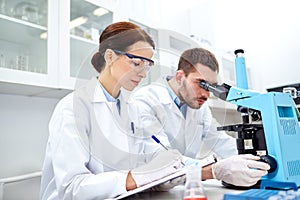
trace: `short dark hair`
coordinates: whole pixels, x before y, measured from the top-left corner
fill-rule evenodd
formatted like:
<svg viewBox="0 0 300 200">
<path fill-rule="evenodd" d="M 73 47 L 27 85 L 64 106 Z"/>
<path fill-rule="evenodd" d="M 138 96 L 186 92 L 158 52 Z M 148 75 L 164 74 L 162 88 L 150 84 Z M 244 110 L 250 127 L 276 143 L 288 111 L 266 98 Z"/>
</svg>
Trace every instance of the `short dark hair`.
<svg viewBox="0 0 300 200">
<path fill-rule="evenodd" d="M 126 51 L 128 47 L 135 43 L 140 41 L 144 41 L 148 43 L 155 49 L 155 45 L 151 37 L 142 29 L 138 26 L 130 22 L 118 22 L 110 25 L 105 28 L 101 35 L 99 39 L 99 51 L 95 53 L 91 61 L 95 69 L 100 73 L 105 65 L 104 54 L 107 49 L 114 49 L 122 51 Z"/>
<path fill-rule="evenodd" d="M 214 54 L 207 50 L 202 48 L 193 48 L 185 51 L 181 54 L 178 65 L 178 70 L 183 70 L 186 76 L 190 73 L 196 71 L 196 69 L 194 66 L 199 63 L 208 67 L 212 70 L 216 72 L 219 72 L 219 66 L 216 58 L 214 55 Z"/>
</svg>

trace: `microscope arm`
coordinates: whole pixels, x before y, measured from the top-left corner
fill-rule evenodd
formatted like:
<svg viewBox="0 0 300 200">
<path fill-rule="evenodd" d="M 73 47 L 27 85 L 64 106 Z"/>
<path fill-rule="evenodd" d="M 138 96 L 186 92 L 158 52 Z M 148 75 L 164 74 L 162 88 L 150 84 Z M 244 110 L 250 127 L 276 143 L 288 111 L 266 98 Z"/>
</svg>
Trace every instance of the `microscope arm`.
<svg viewBox="0 0 300 200">
<path fill-rule="evenodd" d="M 200 87 L 206 90 L 211 92 L 218 98 L 222 99 L 222 100 L 230 102 L 236 105 L 238 105 L 238 101 L 239 99 L 250 98 L 250 97 L 258 95 L 260 93 L 255 92 L 252 92 L 248 90 L 239 88 L 233 87 L 224 83 L 221 85 L 215 84 L 211 84 L 203 80 L 199 83 L 199 85 Z"/>
</svg>

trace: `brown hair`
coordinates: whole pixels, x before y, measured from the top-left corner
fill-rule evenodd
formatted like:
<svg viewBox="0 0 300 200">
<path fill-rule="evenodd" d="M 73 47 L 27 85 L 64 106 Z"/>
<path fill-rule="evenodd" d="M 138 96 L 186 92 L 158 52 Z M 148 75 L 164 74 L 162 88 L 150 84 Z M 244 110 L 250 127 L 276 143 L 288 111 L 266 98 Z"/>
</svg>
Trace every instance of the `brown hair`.
<svg viewBox="0 0 300 200">
<path fill-rule="evenodd" d="M 205 49 L 201 48 L 192 48 L 194 49 L 190 49 L 183 52 L 179 60 L 178 66 L 178 70 L 182 69 L 187 77 L 189 73 L 197 71 L 196 70 L 196 68 L 194 66 L 199 63 L 208 67 L 212 70 L 216 72 L 219 72 L 219 66 L 216 57 L 209 51 Z"/>
<path fill-rule="evenodd" d="M 151 37 L 143 30 L 138 26 L 132 23 L 128 22 L 118 22 L 112 24 L 105 28 L 101 35 L 99 39 L 99 51 L 93 55 L 91 62 L 96 70 L 100 73 L 103 68 L 105 65 L 104 54 L 107 49 L 115 49 L 121 51 L 126 51 L 128 47 L 135 43 L 140 41 L 144 41 L 148 43 L 155 49 L 155 45 Z"/>
</svg>

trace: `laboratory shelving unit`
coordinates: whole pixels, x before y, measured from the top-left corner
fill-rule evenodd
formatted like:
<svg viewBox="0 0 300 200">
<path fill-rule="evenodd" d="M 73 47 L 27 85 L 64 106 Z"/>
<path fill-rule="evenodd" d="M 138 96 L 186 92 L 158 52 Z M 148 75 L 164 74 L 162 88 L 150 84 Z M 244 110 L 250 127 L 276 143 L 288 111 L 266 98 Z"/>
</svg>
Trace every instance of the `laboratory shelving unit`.
<svg viewBox="0 0 300 200">
<path fill-rule="evenodd" d="M 0 0 L 0 23 L 1 27 L 0 38 L 0 93 L 33 96 L 53 97 L 60 98 L 74 89 L 77 85 L 88 79 L 95 73 L 90 64 L 90 60 L 93 53 L 97 50 L 99 33 L 104 27 L 113 22 L 113 12 L 87 1 L 81 0 L 62 1 L 56 0 L 14 0 L 10 1 L 6 0 Z"/>
</svg>

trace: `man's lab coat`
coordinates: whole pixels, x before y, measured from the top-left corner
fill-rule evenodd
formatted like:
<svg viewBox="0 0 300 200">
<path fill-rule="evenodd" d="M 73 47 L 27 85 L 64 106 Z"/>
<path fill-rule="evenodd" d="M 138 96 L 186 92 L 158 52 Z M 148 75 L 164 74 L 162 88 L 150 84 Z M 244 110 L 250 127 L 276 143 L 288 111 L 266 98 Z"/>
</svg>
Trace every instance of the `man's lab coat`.
<svg viewBox="0 0 300 200">
<path fill-rule="evenodd" d="M 145 138 L 151 138 L 151 135 L 155 135 L 162 143 L 180 151 L 184 155 L 192 158 L 196 158 L 197 153 L 205 148 L 206 154 L 214 153 L 221 158 L 226 158 L 237 154 L 236 139 L 228 135 L 223 131 L 217 131 L 218 124 L 213 118 L 207 103 L 203 104 L 200 109 L 192 109 L 187 106 L 186 119 L 170 96 L 166 85 L 160 84 L 153 84 L 139 88 L 133 95 L 132 99 L 138 107 L 139 119 L 139 125 L 143 130 Z M 145 150 L 148 152 L 155 151 L 161 146 L 150 139 L 144 141 L 147 143 Z M 201 157 L 205 157 L 207 155 L 200 155 Z"/>
<path fill-rule="evenodd" d="M 137 166 L 140 162 L 139 152 L 143 152 L 142 147 L 134 138 L 127 135 L 130 129 L 130 124 L 122 121 L 117 110 L 116 103 L 107 101 L 96 77 L 84 86 L 63 98 L 58 104 L 52 116 L 49 126 L 49 138 L 47 146 L 43 169 L 41 185 L 41 199 L 103 199 L 116 196 L 126 192 L 126 178 L 129 170 Z M 121 110 L 125 110 L 125 105 L 121 103 Z"/>
</svg>

